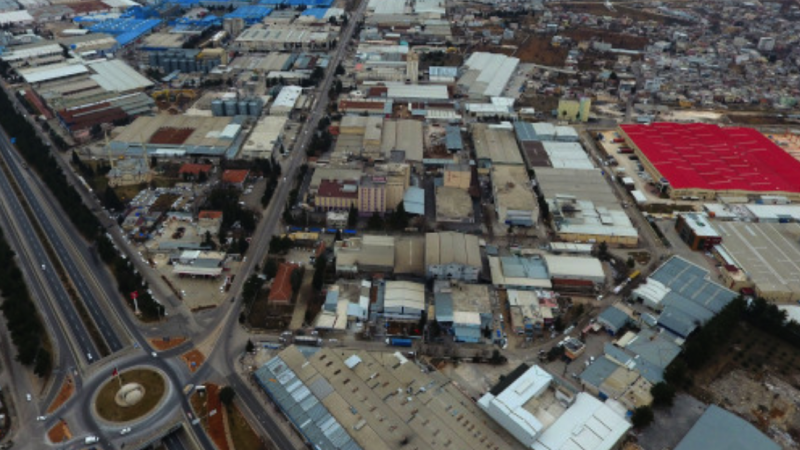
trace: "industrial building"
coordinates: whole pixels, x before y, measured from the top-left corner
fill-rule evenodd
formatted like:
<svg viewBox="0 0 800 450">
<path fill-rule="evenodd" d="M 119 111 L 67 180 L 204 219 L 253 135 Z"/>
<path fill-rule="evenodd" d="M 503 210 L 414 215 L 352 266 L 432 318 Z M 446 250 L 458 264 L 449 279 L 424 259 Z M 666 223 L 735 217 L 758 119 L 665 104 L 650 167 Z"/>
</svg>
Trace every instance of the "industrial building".
<svg viewBox="0 0 800 450">
<path fill-rule="evenodd" d="M 715 246 L 722 242 L 722 238 L 712 225 L 711 225 L 707 216 L 703 214 L 690 213 L 679 214 L 675 224 L 675 228 L 680 238 L 685 242 L 694 250 L 708 251 Z"/>
<path fill-rule="evenodd" d="M 379 290 L 378 307 L 378 311 L 383 313 L 384 319 L 392 321 L 409 321 L 415 323 L 419 322 L 426 307 L 425 296 L 425 285 L 421 283 L 417 283 L 408 281 L 385 281 L 383 289 Z"/>
<path fill-rule="evenodd" d="M 252 159 L 258 158 L 265 159 L 270 159 L 276 151 L 281 154 L 284 149 L 283 141 L 282 137 L 288 118 L 284 116 L 265 116 L 260 118 L 248 137 L 242 145 L 240 156 L 241 158 Z"/>
<path fill-rule="evenodd" d="M 594 257 L 573 255 L 569 256 L 563 256 L 551 254 L 544 254 L 543 256 L 553 285 L 553 289 L 560 291 L 580 290 L 582 286 L 591 291 L 595 286 L 599 287 L 604 285 L 606 280 L 606 275 L 601 261 Z"/>
<path fill-rule="evenodd" d="M 512 256 L 489 257 L 489 264 L 493 286 L 502 289 L 527 290 L 552 289 L 552 284 L 545 260 L 539 255 L 526 257 Z"/>
<path fill-rule="evenodd" d="M 298 86 L 290 85 L 288 86 L 284 86 L 274 100 L 270 107 L 269 114 L 275 116 L 288 116 L 295 108 L 302 93 L 302 88 Z"/>
<path fill-rule="evenodd" d="M 549 291 L 539 291 L 508 289 L 506 293 L 509 307 L 510 328 L 518 335 L 524 335 L 530 338 L 541 336 L 544 331 L 554 324 L 554 309 L 557 309 L 556 303 L 550 303 L 553 298 L 553 293 Z"/>
<path fill-rule="evenodd" d="M 609 306 L 598 315 L 597 322 L 607 330 L 610 334 L 615 335 L 619 334 L 620 331 L 633 322 L 632 319 L 628 313 L 617 307 L 613 306 Z"/>
<path fill-rule="evenodd" d="M 553 376 L 542 368 L 523 364 L 504 378 L 478 401 L 478 406 L 510 433 L 527 448 L 542 450 L 577 448 L 585 450 L 611 450 L 617 448 L 631 426 L 615 409 L 586 393 L 575 392 L 566 383 L 556 383 Z"/>
<path fill-rule="evenodd" d="M 393 450 L 408 448 L 409 443 L 421 450 L 436 449 L 449 442 L 448 447 L 469 450 L 484 450 L 488 447 L 515 450 L 524 448 L 504 430 L 496 425 L 451 381 L 435 372 L 424 371 L 400 353 L 343 352 L 334 349 L 290 346 L 255 372 L 256 381 L 309 444 L 318 448 L 352 450 L 379 448 Z M 453 414 L 453 405 L 458 405 L 458 414 Z"/>
<path fill-rule="evenodd" d="M 476 123 L 472 125 L 472 137 L 479 168 L 486 169 L 490 168 L 494 165 L 516 165 L 523 166 L 524 162 L 514 137 L 512 129 L 506 127 L 481 123 Z"/>
<path fill-rule="evenodd" d="M 753 288 L 757 295 L 777 303 L 793 303 L 800 300 L 800 226 L 796 223 L 757 223 L 735 222 L 714 222 L 714 226 L 722 238 L 722 243 L 712 249 L 716 256 L 727 268 L 721 271 L 725 285 L 737 291 L 743 288 Z"/>
<path fill-rule="evenodd" d="M 688 337 L 697 327 L 701 326 L 716 315 L 735 298 L 738 294 L 710 280 L 708 271 L 678 256 L 673 256 L 648 277 L 647 282 L 641 285 L 632 292 L 631 297 L 635 300 L 641 300 L 647 306 L 656 311 L 660 311 L 658 325 L 683 338 Z"/>
<path fill-rule="evenodd" d="M 749 450 L 753 449 L 766 450 L 780 450 L 782 447 L 773 441 L 752 424 L 732 413 L 712 404 L 708 408 L 675 448 L 675 450 Z"/>
<path fill-rule="evenodd" d="M 227 64 L 228 60 L 228 54 L 222 49 L 202 49 L 171 48 L 164 50 L 157 50 L 148 52 L 148 65 L 153 68 L 160 68 L 166 73 L 180 72 L 183 73 L 200 73 L 207 74 L 216 67 L 222 64 Z"/>
<path fill-rule="evenodd" d="M 478 99 L 501 96 L 520 62 L 518 58 L 497 54 L 482 52 L 474 52 L 464 63 L 461 76 L 458 80 L 458 86 L 471 98 Z"/>
<path fill-rule="evenodd" d="M 218 252 L 208 251 L 204 252 L 198 251 L 183 251 L 180 256 L 173 264 L 173 273 L 180 276 L 185 276 L 211 278 L 216 278 L 220 276 L 225 268 L 223 266 L 226 256 L 224 252 Z"/>
<path fill-rule="evenodd" d="M 557 236 L 565 241 L 576 242 L 604 242 L 626 246 L 635 246 L 638 242 L 638 232 L 626 213 L 621 207 L 611 187 L 599 169 L 587 170 L 573 170 L 546 168 L 536 168 L 536 177 L 541 193 L 545 197 Z"/>
<path fill-rule="evenodd" d="M 451 332 L 456 342 L 478 343 L 482 338 L 482 330 L 492 326 L 493 319 L 492 308 L 488 285 L 468 284 L 450 280 L 436 280 L 434 284 L 435 316 L 438 323 L 446 330 Z"/>
<path fill-rule="evenodd" d="M 453 232 L 442 232 L 440 233 L 426 233 L 425 254 L 426 277 L 436 279 L 452 279 L 470 282 L 476 282 L 480 276 L 482 265 L 477 236 L 473 235 Z"/>
<path fill-rule="evenodd" d="M 394 152 L 401 152 L 405 161 L 421 163 L 423 158 L 423 122 L 415 120 L 385 120 L 383 124 L 382 133 L 380 139 L 381 154 L 379 159 L 388 160 Z"/>
<path fill-rule="evenodd" d="M 120 132 L 109 144 L 109 151 L 116 156 L 133 155 L 141 155 L 143 151 L 152 156 L 182 156 L 186 155 L 209 156 L 225 156 L 232 158 L 238 153 L 242 139 L 241 122 L 238 117 L 206 117 L 179 115 L 160 115 L 152 117 L 139 117 L 130 125 L 120 128 Z"/>
<path fill-rule="evenodd" d="M 590 115 L 591 103 L 591 99 L 587 97 L 582 97 L 578 99 L 559 99 L 557 111 L 557 115 L 559 119 L 574 122 L 588 122 Z"/>
<path fill-rule="evenodd" d="M 603 355 L 595 359 L 580 375 L 579 379 L 586 392 L 596 396 L 603 400 L 610 398 L 624 405 L 628 411 L 632 411 L 641 406 L 646 406 L 652 404 L 652 396 L 650 392 L 652 384 L 635 370 L 631 370 L 627 367 L 620 365 L 607 356 Z"/>
<path fill-rule="evenodd" d="M 371 282 L 367 280 L 362 281 L 339 279 L 335 285 L 328 286 L 325 301 L 320 312 L 315 319 L 314 326 L 317 330 L 336 331 L 344 331 L 353 326 L 353 331 L 360 331 L 359 327 L 363 328 L 363 323 L 367 321 L 369 316 Z"/>
<path fill-rule="evenodd" d="M 333 28 L 328 26 L 318 27 L 304 27 L 293 25 L 280 25 L 276 24 L 268 27 L 264 25 L 255 25 L 243 31 L 234 41 L 235 49 L 246 52 L 280 51 L 313 50 L 322 51 L 330 49 L 337 35 Z"/>
<path fill-rule="evenodd" d="M 347 239 L 335 242 L 334 251 L 336 259 L 336 274 L 354 276 L 359 273 L 367 272 L 392 273 L 395 263 L 395 257 L 394 238 L 390 236 L 365 235 L 361 237 Z"/>
<path fill-rule="evenodd" d="M 526 169 L 520 166 L 494 165 L 491 169 L 491 177 L 495 210 L 499 223 L 511 226 L 532 227 L 537 223 L 539 215 L 538 201 L 531 187 L 531 183 Z"/>
<path fill-rule="evenodd" d="M 735 127 L 720 127 L 716 125 L 696 123 L 692 124 L 656 123 L 648 125 L 620 125 L 619 134 L 639 158 L 646 171 L 673 199 L 682 198 L 714 199 L 717 195 L 738 196 L 769 194 L 782 195 L 794 201 L 800 201 L 800 162 L 755 129 Z"/>
</svg>

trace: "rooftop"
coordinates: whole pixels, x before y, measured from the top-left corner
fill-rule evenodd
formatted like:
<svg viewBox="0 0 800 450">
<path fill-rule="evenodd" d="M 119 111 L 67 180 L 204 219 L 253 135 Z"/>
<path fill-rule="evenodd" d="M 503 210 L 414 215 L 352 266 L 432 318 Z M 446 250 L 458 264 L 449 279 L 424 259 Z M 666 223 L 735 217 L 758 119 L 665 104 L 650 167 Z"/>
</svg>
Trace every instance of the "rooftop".
<svg viewBox="0 0 800 450">
<path fill-rule="evenodd" d="M 225 183 L 236 184 L 240 184 L 244 182 L 247 178 L 249 174 L 249 170 L 229 170 L 224 171 L 222 175 L 222 182 Z"/>
<path fill-rule="evenodd" d="M 435 199 L 436 209 L 436 221 L 448 221 L 459 222 L 473 218 L 472 200 L 467 191 L 456 187 L 438 186 L 436 189 Z"/>
<path fill-rule="evenodd" d="M 800 193 L 800 162 L 755 129 L 735 127 L 720 127 L 716 125 L 696 123 L 692 124 L 656 123 L 649 125 L 620 125 L 622 130 L 670 184 L 674 189 L 700 189 L 716 191 L 775 192 Z"/>
<path fill-rule="evenodd" d="M 754 449 L 765 450 L 778 450 L 782 447 L 771 440 L 750 423 L 727 411 L 712 404 L 708 408 L 674 450 L 750 450 Z"/>
<path fill-rule="evenodd" d="M 439 233 L 426 233 L 426 266 L 456 264 L 477 267 L 481 267 L 480 251 L 478 244 L 478 239 L 475 235 L 452 232 L 441 232 Z"/>
<path fill-rule="evenodd" d="M 293 291 L 291 281 L 291 274 L 299 267 L 297 264 L 285 263 L 281 263 L 279 266 L 270 290 L 268 301 L 273 302 L 288 302 L 292 299 Z"/>
<path fill-rule="evenodd" d="M 518 146 L 515 140 L 513 132 L 509 129 L 496 127 L 481 123 L 473 124 L 472 134 L 476 155 L 478 159 L 485 159 L 489 160 L 494 164 L 500 164 L 523 165 L 523 160 Z"/>
</svg>

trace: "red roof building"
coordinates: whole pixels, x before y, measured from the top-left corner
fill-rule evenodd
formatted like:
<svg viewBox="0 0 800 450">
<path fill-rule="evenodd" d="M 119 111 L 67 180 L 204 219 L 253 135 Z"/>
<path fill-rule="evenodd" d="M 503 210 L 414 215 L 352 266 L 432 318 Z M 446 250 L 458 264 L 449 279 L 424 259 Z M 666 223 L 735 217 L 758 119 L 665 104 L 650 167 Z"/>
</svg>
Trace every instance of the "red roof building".
<svg viewBox="0 0 800 450">
<path fill-rule="evenodd" d="M 268 303 L 282 303 L 287 304 L 291 301 L 293 294 L 291 283 L 291 274 L 299 267 L 297 264 L 287 263 L 281 263 L 279 267 L 272 285 L 268 298 Z"/>
<path fill-rule="evenodd" d="M 223 215 L 222 211 L 218 211 L 204 210 L 205 211 L 200 211 L 198 215 L 198 219 L 220 219 L 224 216 Z"/>
<path fill-rule="evenodd" d="M 650 125 L 620 125 L 621 134 L 642 159 L 642 163 L 648 171 L 668 181 L 672 197 L 687 195 L 710 198 L 721 192 L 741 195 L 749 193 L 800 194 L 800 162 L 755 129 L 736 127 L 721 127 L 709 124 L 654 123 Z"/>
<path fill-rule="evenodd" d="M 200 164 L 186 163 L 181 166 L 179 170 L 179 175 L 190 175 L 197 176 L 201 173 L 205 173 L 208 174 L 211 170 L 213 166 L 209 164 Z"/>
<path fill-rule="evenodd" d="M 320 183 L 319 188 L 315 197 L 315 205 L 317 209 L 325 211 L 348 210 L 358 202 L 358 185 L 351 182 L 341 182 L 324 179 Z"/>
<path fill-rule="evenodd" d="M 249 170 L 225 170 L 222 175 L 222 182 L 231 185 L 235 185 L 242 188 L 249 174 Z"/>
</svg>

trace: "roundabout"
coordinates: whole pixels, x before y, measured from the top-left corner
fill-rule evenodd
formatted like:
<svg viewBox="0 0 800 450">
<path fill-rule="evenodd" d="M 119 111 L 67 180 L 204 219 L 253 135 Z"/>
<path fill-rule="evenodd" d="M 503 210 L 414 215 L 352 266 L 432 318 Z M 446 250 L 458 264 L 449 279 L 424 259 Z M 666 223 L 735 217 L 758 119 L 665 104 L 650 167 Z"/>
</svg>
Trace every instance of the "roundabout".
<svg viewBox="0 0 800 450">
<path fill-rule="evenodd" d="M 125 370 L 106 382 L 99 388 L 92 401 L 93 410 L 97 418 L 107 422 L 118 423 L 124 423 L 143 419 L 156 410 L 157 406 L 166 398 L 168 391 L 167 378 L 158 370 L 151 368 L 145 368 L 140 366 Z"/>
</svg>

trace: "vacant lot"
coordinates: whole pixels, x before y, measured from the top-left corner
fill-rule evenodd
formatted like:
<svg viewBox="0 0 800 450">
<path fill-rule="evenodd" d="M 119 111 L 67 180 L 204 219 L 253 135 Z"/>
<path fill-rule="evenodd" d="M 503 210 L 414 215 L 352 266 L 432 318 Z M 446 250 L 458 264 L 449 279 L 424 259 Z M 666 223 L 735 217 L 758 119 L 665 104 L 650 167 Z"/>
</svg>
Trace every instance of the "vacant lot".
<svg viewBox="0 0 800 450">
<path fill-rule="evenodd" d="M 75 387 L 71 377 L 67 376 L 65 379 L 56 398 L 55 398 L 53 402 L 48 409 L 46 413 L 50 414 L 56 410 L 68 400 L 73 394 L 75 390 Z"/>
</svg>

